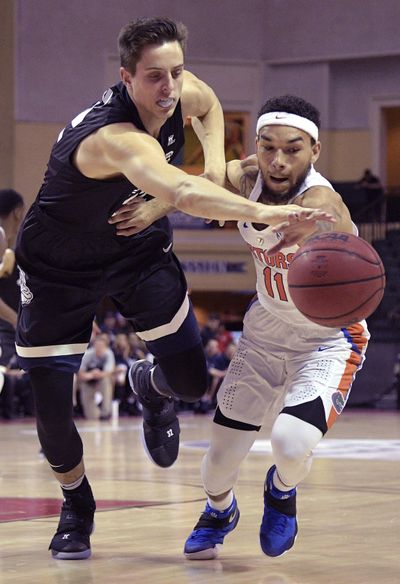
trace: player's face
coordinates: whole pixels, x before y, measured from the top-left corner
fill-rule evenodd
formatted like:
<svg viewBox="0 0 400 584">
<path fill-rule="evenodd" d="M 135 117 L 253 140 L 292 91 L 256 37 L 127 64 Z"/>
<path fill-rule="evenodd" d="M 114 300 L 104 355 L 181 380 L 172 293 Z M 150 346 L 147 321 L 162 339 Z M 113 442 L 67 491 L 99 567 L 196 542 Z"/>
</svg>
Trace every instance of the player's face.
<svg viewBox="0 0 400 584">
<path fill-rule="evenodd" d="M 143 50 L 141 58 L 137 63 L 135 74 L 131 74 L 125 69 L 121 67 L 121 75 L 131 98 L 134 102 L 144 123 L 151 121 L 155 119 L 163 122 L 172 115 L 180 98 L 182 90 L 184 64 L 183 53 L 179 43 L 175 41 L 166 43 L 160 46 L 156 45 L 150 45 Z"/>
<path fill-rule="evenodd" d="M 272 125 L 261 127 L 256 141 L 259 166 L 263 179 L 263 194 L 265 201 L 277 204 L 284 204 L 294 196 L 307 175 L 311 165 L 318 159 L 320 150 L 320 142 L 312 145 L 310 136 L 305 132 L 296 128 L 285 126 Z"/>
</svg>

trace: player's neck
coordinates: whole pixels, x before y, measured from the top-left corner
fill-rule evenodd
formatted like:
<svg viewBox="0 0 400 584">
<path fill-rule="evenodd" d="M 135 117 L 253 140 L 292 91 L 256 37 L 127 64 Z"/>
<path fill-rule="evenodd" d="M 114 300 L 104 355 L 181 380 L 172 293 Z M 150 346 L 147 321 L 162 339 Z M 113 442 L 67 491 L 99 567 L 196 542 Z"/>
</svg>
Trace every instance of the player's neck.
<svg viewBox="0 0 400 584">
<path fill-rule="evenodd" d="M 135 104 L 139 115 L 140 119 L 149 135 L 157 139 L 159 135 L 161 129 L 167 120 L 167 117 L 163 118 L 157 117 L 153 114 Z"/>
</svg>

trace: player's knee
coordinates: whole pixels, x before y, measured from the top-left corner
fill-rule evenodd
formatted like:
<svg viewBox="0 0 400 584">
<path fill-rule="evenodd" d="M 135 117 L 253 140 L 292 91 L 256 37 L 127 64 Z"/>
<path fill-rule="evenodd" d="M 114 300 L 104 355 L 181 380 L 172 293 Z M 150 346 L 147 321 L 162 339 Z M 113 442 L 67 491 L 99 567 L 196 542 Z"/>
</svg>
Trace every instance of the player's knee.
<svg viewBox="0 0 400 584">
<path fill-rule="evenodd" d="M 193 379 L 190 374 L 178 374 L 172 379 L 170 379 L 169 386 L 173 396 L 178 399 L 188 403 L 192 403 L 200 400 L 207 390 L 207 377 L 203 380 L 199 378 Z"/>
<path fill-rule="evenodd" d="M 200 380 L 191 380 L 189 379 L 181 384 L 175 385 L 174 390 L 175 396 L 185 402 L 193 403 L 201 399 L 207 389 L 206 379 L 204 383 Z"/>
<path fill-rule="evenodd" d="M 271 434 L 271 445 L 275 458 L 288 463 L 294 463 L 302 459 L 309 454 L 308 448 L 306 453 L 304 446 L 302 442 L 296 439 L 296 436 L 287 431 L 287 429 L 278 428 L 274 428 Z"/>
<path fill-rule="evenodd" d="M 201 346 L 197 346 L 187 351 L 167 358 L 159 358 L 158 363 L 159 367 L 156 367 L 153 378 L 157 387 L 169 391 L 176 398 L 186 402 L 196 402 L 204 395 L 207 389 L 207 368 L 203 350 Z"/>
</svg>

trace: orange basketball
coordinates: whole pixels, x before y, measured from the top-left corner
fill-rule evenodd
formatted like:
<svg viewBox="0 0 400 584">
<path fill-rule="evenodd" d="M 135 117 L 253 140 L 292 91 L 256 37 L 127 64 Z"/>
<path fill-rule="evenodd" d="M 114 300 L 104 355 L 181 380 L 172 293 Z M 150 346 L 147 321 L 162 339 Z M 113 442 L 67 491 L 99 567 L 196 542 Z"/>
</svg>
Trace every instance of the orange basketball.
<svg viewBox="0 0 400 584">
<path fill-rule="evenodd" d="M 288 269 L 288 284 L 291 297 L 298 310 L 311 321 L 327 327 L 341 327 L 363 320 L 372 314 L 381 302 L 385 287 L 385 270 L 380 257 L 371 245 L 363 239 L 351 234 L 340 232 L 324 232 L 311 237 L 297 250 Z"/>
</svg>

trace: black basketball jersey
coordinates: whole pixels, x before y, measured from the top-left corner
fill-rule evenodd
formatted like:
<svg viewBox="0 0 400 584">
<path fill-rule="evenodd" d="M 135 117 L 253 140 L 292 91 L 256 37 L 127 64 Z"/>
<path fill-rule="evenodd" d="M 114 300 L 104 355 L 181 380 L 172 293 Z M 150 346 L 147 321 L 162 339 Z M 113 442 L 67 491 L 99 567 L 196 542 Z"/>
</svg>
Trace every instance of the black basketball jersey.
<svg viewBox="0 0 400 584">
<path fill-rule="evenodd" d="M 122 175 L 111 179 L 99 180 L 85 177 L 74 165 L 72 161 L 73 154 L 81 141 L 86 137 L 101 127 L 115 123 L 131 122 L 138 129 L 146 131 L 138 112 L 123 83 L 119 83 L 106 91 L 101 99 L 73 119 L 60 133 L 57 141 L 52 149 L 45 177 L 35 203 L 43 213 L 67 230 L 83 233 L 104 231 L 115 234 L 115 226 L 109 225 L 107 221 L 111 214 L 120 207 L 125 200 L 135 194 L 146 198 L 152 198 L 150 193 L 144 193 Z M 165 153 L 166 161 L 172 162 L 184 144 L 183 123 L 180 100 L 173 114 L 161 128 L 158 140 Z"/>
</svg>

